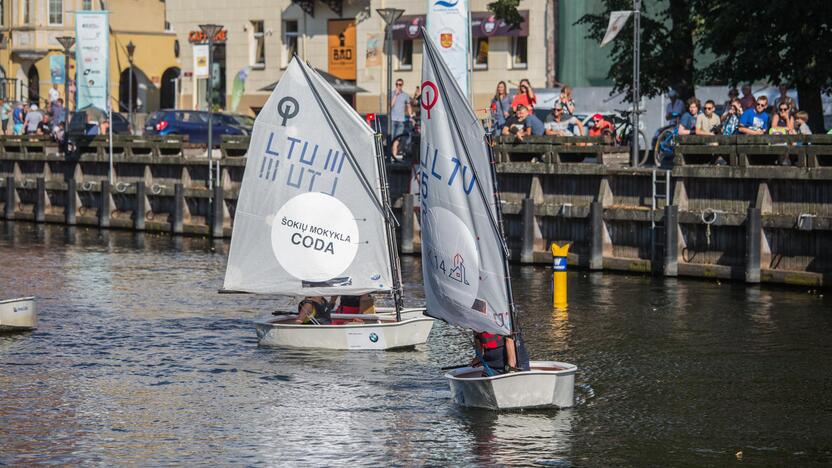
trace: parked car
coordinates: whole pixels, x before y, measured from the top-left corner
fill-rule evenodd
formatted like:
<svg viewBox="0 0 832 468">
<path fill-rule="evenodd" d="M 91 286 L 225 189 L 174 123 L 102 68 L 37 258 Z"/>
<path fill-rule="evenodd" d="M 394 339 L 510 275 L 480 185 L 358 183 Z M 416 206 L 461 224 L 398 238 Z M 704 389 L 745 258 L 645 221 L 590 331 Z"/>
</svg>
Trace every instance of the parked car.
<svg viewBox="0 0 832 468">
<path fill-rule="evenodd" d="M 152 113 L 145 123 L 144 134 L 149 135 L 186 135 L 190 143 L 208 143 L 208 112 L 204 111 L 182 110 L 164 110 Z M 250 133 L 237 120 L 226 114 L 218 113 L 213 113 L 212 123 L 213 127 L 213 146 L 217 146 L 221 143 L 222 135 L 246 135 Z"/>
<path fill-rule="evenodd" d="M 90 142 L 98 133 L 98 127 L 101 122 L 109 118 L 107 112 L 96 108 L 89 108 L 84 110 L 71 112 L 69 116 L 68 126 L 66 126 L 63 143 L 65 152 L 71 157 L 77 155 L 78 148 L 88 146 Z M 128 120 L 123 114 L 114 112 L 112 116 L 111 128 L 114 135 L 130 135 L 130 125 Z"/>
<path fill-rule="evenodd" d="M 255 120 L 253 117 L 246 115 L 242 114 L 230 113 L 225 114 L 220 114 L 225 118 L 230 118 L 230 124 L 238 126 L 247 131 L 249 135 L 252 133 Z"/>
</svg>

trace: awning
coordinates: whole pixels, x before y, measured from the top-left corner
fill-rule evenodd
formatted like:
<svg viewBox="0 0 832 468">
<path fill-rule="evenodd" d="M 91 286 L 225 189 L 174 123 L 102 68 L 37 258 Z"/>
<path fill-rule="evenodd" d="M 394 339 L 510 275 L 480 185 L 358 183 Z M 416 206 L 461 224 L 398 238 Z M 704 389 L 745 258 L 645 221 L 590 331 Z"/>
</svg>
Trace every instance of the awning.
<svg viewBox="0 0 832 468">
<path fill-rule="evenodd" d="M 315 69 L 325 80 L 328 83 L 338 92 L 342 94 L 355 94 L 369 91 L 356 85 L 355 81 L 341 79 L 329 73 L 319 69 Z M 260 91 L 273 91 L 279 82 L 279 80 L 260 89 Z"/>
<path fill-rule="evenodd" d="M 510 26 L 503 20 L 499 20 L 490 12 L 471 12 L 471 33 L 474 38 L 483 37 L 501 36 L 520 37 L 527 37 L 529 33 L 529 14 L 528 10 L 523 10 L 519 12 L 523 18 L 522 24 L 515 29 L 510 29 Z M 404 15 L 392 25 L 392 35 L 394 40 L 409 40 L 418 39 L 420 28 L 426 25 L 426 15 Z"/>
</svg>

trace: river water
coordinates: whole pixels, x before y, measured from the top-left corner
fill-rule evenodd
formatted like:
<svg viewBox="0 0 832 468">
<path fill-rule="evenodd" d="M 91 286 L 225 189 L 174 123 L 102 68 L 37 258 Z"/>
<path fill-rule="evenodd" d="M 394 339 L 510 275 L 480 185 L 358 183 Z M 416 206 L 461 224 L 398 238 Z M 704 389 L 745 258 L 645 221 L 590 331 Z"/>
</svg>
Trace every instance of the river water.
<svg viewBox="0 0 832 468">
<path fill-rule="evenodd" d="M 136 233 L 0 222 L 0 298 L 37 295 L 41 328 L 31 333 L 0 336 L 0 464 L 187 464 L 315 466 L 350 465 L 503 465 L 584 466 L 827 465 L 832 459 L 832 297 L 816 291 L 602 273 L 569 272 L 569 311 L 554 311 L 551 306 L 551 271 L 537 267 L 513 267 L 514 290 L 532 358 L 561 360 L 578 364 L 577 407 L 566 410 L 497 413 L 454 407 L 439 367 L 463 362 L 471 356 L 469 341 L 459 329 L 437 322 L 426 345 L 406 352 L 362 352 L 291 351 L 258 347 L 251 321 L 281 306 L 291 306 L 289 299 L 219 294 L 228 243 Z M 403 257 L 407 305 L 422 303 L 421 268 L 418 257 Z"/>
</svg>

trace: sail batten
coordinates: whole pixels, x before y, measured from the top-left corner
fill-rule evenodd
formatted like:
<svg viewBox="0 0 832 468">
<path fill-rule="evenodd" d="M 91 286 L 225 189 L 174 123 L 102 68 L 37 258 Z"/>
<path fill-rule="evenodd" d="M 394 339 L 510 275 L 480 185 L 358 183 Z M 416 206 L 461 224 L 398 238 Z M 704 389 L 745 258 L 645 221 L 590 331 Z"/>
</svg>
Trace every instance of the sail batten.
<svg viewBox="0 0 832 468">
<path fill-rule="evenodd" d="M 505 261 L 505 246 L 499 225 L 490 155 L 483 129 L 438 53 L 435 46 L 423 32 L 425 42 L 421 104 L 423 111 L 419 179 L 422 220 L 422 264 L 428 313 L 450 323 L 477 331 L 509 335 L 512 330 L 512 314 Z"/>
<path fill-rule="evenodd" d="M 381 202 L 374 133 L 337 94 L 313 71 L 295 57 L 287 69 L 255 122 L 238 202 L 224 285 L 224 289 L 258 293 L 297 295 L 326 295 L 357 294 L 394 289 L 389 252 L 384 224 L 385 210 Z"/>
</svg>

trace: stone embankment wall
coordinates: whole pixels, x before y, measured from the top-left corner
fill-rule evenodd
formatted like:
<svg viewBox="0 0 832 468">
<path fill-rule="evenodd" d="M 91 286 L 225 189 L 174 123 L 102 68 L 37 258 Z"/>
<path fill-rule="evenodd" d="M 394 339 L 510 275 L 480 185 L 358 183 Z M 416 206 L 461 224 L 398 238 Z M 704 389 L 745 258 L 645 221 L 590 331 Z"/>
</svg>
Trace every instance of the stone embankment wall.
<svg viewBox="0 0 832 468">
<path fill-rule="evenodd" d="M 739 280 L 750 283 L 771 282 L 818 286 L 832 285 L 832 135 L 777 137 L 689 137 L 680 139 L 672 171 L 627 167 L 627 151 L 589 138 L 539 137 L 521 143 L 498 137 L 494 148 L 506 230 L 513 260 L 525 263 L 550 264 L 549 244 L 571 242 L 570 263 L 596 270 L 604 269 Z M 4 219 L 11 219 L 223 237 L 229 238 L 248 145 L 246 138 L 226 138 L 209 167 L 204 150 L 174 138 L 122 137 L 113 142 L 113 181 L 109 182 L 109 143 L 101 136 L 84 143 L 74 158 L 66 159 L 54 144 L 40 137 L 1 137 L 0 142 L 0 205 Z M 396 164 L 388 166 L 392 197 L 401 222 L 401 248 L 404 253 L 419 252 L 418 198 L 408 193 L 413 171 L 409 165 Z"/>
</svg>

